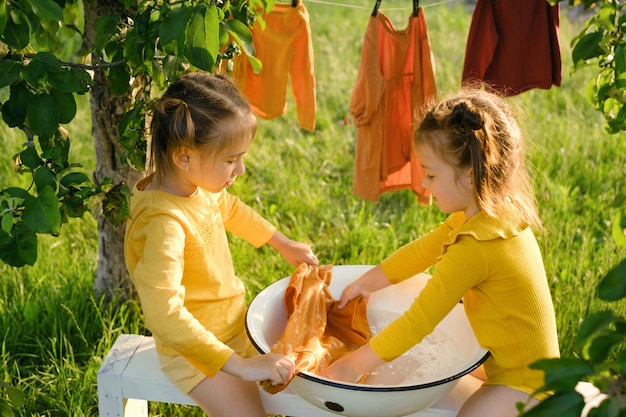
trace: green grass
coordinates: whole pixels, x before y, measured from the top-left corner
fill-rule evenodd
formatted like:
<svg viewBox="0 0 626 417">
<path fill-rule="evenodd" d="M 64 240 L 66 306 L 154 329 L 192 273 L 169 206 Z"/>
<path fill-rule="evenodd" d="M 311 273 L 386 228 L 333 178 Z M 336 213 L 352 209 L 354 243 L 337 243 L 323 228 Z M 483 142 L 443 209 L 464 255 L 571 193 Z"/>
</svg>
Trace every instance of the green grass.
<svg viewBox="0 0 626 417">
<path fill-rule="evenodd" d="M 318 104 L 317 129 L 313 134 L 298 129 L 293 101 L 284 117 L 262 123 L 247 160 L 247 172 L 231 189 L 292 237 L 312 244 L 323 264 L 374 264 L 401 245 L 421 235 L 445 217 L 435 206 L 419 206 L 410 191 L 385 193 L 377 204 L 355 198 L 352 193 L 355 127 L 344 124 L 360 58 L 360 45 L 373 2 L 346 0 L 359 8 L 337 7 L 307 1 L 313 35 Z M 624 193 L 626 145 L 623 134 L 610 136 L 603 132 L 603 118 L 593 111 L 582 95 L 587 80 L 593 76 L 593 68 L 570 75 L 569 42 L 578 29 L 562 13 L 563 86 L 546 90 L 532 90 L 509 100 L 525 112 L 521 120 L 528 142 L 530 166 L 536 178 L 536 191 L 546 231 L 539 238 L 554 299 L 563 354 L 571 354 L 578 323 L 592 310 L 606 306 L 593 297 L 598 280 L 625 255 L 626 251 L 616 247 L 610 236 L 610 223 L 617 211 L 615 200 Z M 17 414 L 23 416 L 97 416 L 96 373 L 105 354 L 120 333 L 144 333 L 140 310 L 136 301 L 104 303 L 92 293 L 93 278 L 97 264 L 97 229 L 95 220 L 88 216 L 65 225 L 59 238 L 41 237 L 37 265 L 18 269 L 0 265 L 0 378 L 17 386 L 26 393 L 26 404 Z M 436 63 L 436 78 L 440 92 L 453 91 L 459 86 L 465 45 L 470 22 L 470 11 L 461 1 L 424 7 Z M 270 248 L 255 249 L 235 237 L 231 240 L 236 272 L 247 282 L 250 298 L 270 282 L 291 274 L 291 268 Z M 74 155 L 90 171 L 94 166 L 87 98 L 82 98 L 79 119 L 69 127 Z M 0 125 L 0 155 L 18 153 L 24 138 Z M 406 25 L 411 5 L 399 0 L 384 0 L 381 9 L 404 8 L 387 12 L 399 27 Z M 153 415 L 201 415 L 189 407 L 151 404 Z M 0 168 L 0 189 L 21 181 L 6 159 Z"/>
</svg>

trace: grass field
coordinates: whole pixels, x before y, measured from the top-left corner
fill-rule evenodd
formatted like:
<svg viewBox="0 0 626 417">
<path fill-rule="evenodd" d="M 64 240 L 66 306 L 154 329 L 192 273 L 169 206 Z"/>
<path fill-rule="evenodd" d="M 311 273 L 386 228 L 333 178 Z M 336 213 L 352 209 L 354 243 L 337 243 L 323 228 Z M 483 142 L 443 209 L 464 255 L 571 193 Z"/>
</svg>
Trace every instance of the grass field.
<svg viewBox="0 0 626 417">
<path fill-rule="evenodd" d="M 316 132 L 310 133 L 298 129 L 293 101 L 285 117 L 261 122 L 259 132 L 247 158 L 247 172 L 231 189 L 291 237 L 311 243 L 323 264 L 374 264 L 401 245 L 429 230 L 445 217 L 435 206 L 419 206 L 409 191 L 385 193 L 377 204 L 352 196 L 353 159 L 356 127 L 344 124 L 359 63 L 361 41 L 374 1 L 344 0 L 342 6 L 312 1 L 304 1 L 309 11 L 315 51 L 318 108 Z M 609 136 L 603 130 L 603 120 L 583 98 L 584 86 L 594 73 L 592 68 L 571 74 L 570 41 L 583 23 L 569 20 L 563 10 L 561 30 L 563 65 L 563 85 L 549 90 L 532 90 L 509 100 L 524 112 L 520 119 L 527 138 L 530 166 L 536 179 L 536 192 L 546 231 L 539 238 L 556 309 L 562 353 L 571 355 L 578 322 L 591 311 L 605 306 L 594 298 L 597 281 L 626 254 L 626 250 L 617 248 L 610 236 L 611 222 L 625 193 L 626 143 L 623 134 Z M 37 265 L 18 269 L 0 265 L 0 378 L 26 392 L 26 405 L 16 413 L 21 416 L 97 416 L 96 373 L 105 354 L 120 333 L 145 333 L 137 301 L 107 304 L 93 296 L 92 288 L 97 259 L 97 233 L 95 220 L 89 216 L 64 226 L 60 238 L 41 237 Z M 472 10 L 463 1 L 423 4 L 436 64 L 436 79 L 440 93 L 458 89 Z M 270 248 L 255 249 L 235 237 L 231 240 L 236 271 L 248 284 L 250 298 L 270 282 L 291 274 L 291 268 Z M 83 101 L 78 119 L 69 127 L 74 154 L 90 172 L 94 165 L 87 100 Z M 384 0 L 381 7 L 400 28 L 405 26 L 411 12 L 408 2 Z M 12 155 L 20 150 L 24 139 L 0 124 L 0 155 Z M 187 407 L 152 404 L 153 415 L 178 416 L 201 415 Z M 0 169 L 0 189 L 21 181 L 6 158 Z M 624 305 L 612 306 L 624 313 Z"/>
</svg>

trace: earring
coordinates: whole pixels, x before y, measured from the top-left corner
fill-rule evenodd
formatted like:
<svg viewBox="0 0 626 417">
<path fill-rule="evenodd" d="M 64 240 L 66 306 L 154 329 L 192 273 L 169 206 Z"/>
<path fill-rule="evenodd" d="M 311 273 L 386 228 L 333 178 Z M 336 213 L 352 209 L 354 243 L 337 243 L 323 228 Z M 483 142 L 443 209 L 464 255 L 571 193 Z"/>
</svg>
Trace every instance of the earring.
<svg viewBox="0 0 626 417">
<path fill-rule="evenodd" d="M 189 164 L 186 164 L 185 168 L 185 172 L 188 173 L 189 171 Z"/>
</svg>

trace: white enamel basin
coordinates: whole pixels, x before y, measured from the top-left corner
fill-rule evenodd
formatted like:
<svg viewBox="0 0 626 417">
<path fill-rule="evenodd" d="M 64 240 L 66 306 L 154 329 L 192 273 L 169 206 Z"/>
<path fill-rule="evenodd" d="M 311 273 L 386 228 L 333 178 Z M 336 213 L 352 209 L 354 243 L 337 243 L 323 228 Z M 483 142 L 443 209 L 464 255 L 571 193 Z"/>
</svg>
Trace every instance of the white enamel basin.
<svg viewBox="0 0 626 417">
<path fill-rule="evenodd" d="M 341 415 L 353 417 L 400 417 L 428 408 L 447 395 L 454 387 L 460 378 L 480 366 L 490 354 L 478 344 L 467 319 L 462 304 L 458 304 L 432 333 L 444 336 L 458 348 L 452 362 L 442 358 L 436 361 L 449 362 L 445 372 L 418 382 L 413 379 L 397 384 L 354 384 L 331 380 L 308 372 L 300 372 L 288 386 L 308 402 L 324 410 Z M 286 277 L 268 286 L 257 295 L 250 304 L 246 317 L 246 328 L 252 342 L 260 353 L 267 353 L 274 342 L 279 339 L 285 327 L 286 317 L 283 301 L 284 293 L 291 277 Z M 430 276 L 425 274 L 420 274 L 403 282 L 386 288 L 373 294 L 368 303 L 368 321 L 375 324 L 377 314 L 400 315 L 409 307 Z M 371 268 L 370 265 L 333 266 L 331 283 L 328 289 L 337 300 L 345 286 Z"/>
</svg>

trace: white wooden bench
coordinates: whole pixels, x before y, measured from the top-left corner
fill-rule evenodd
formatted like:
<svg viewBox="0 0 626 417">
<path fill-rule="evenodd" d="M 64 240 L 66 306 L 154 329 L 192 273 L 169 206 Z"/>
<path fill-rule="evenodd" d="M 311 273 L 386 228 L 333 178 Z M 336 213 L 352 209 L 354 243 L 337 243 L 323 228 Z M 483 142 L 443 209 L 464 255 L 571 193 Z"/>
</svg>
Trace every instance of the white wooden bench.
<svg viewBox="0 0 626 417">
<path fill-rule="evenodd" d="M 128 334 L 121 334 L 105 358 L 98 372 L 97 379 L 99 413 L 101 417 L 148 417 L 148 401 L 190 405 L 197 405 L 170 382 L 160 369 L 154 347 L 154 340 L 150 337 Z M 271 395 L 260 389 L 261 397 L 267 413 L 297 417 L 337 417 L 337 415 L 321 409 L 309 403 L 288 388 L 277 394 Z M 480 385 L 480 381 L 469 374 L 461 379 L 449 395 L 429 409 L 417 412 L 406 417 L 455 417 L 461 405 Z M 596 387 L 587 383 L 580 383 L 578 388 L 588 401 L 586 411 L 601 400 Z"/>
</svg>

